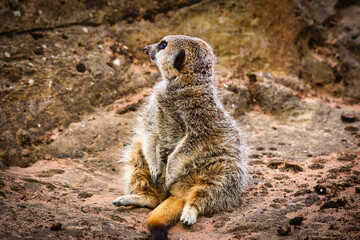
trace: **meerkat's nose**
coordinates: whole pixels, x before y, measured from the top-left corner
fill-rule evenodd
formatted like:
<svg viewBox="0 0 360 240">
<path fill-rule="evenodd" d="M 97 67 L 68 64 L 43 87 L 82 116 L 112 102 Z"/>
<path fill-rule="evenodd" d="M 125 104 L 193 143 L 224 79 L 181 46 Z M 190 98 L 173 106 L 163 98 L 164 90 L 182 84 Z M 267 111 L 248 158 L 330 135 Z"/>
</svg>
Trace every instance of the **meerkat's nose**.
<svg viewBox="0 0 360 240">
<path fill-rule="evenodd" d="M 148 46 L 147 45 L 144 49 L 144 51 L 148 56 L 149 52 L 150 47 Z"/>
</svg>

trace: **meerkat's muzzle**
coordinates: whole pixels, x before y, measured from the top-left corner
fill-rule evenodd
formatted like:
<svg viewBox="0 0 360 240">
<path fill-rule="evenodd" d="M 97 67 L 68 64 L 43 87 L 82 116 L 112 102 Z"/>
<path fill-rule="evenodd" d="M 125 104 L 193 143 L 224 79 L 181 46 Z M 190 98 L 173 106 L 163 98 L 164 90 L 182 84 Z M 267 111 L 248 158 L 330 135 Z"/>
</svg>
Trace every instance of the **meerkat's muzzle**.
<svg viewBox="0 0 360 240">
<path fill-rule="evenodd" d="M 155 60 L 155 56 L 156 52 L 154 50 L 153 52 L 152 45 L 148 45 L 150 46 L 146 46 L 144 49 L 144 53 L 145 53 L 150 56 L 151 61 L 154 61 Z"/>
<path fill-rule="evenodd" d="M 144 51 L 148 56 L 149 52 L 150 46 L 146 46 L 145 48 L 144 46 Z"/>
</svg>

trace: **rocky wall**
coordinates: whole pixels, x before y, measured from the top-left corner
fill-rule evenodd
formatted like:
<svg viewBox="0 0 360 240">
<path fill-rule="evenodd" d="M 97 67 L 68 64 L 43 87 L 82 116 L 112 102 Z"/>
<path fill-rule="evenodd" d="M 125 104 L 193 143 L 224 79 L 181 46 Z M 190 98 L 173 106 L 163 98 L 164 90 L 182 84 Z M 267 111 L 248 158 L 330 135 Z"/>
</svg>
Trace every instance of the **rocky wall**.
<svg viewBox="0 0 360 240">
<path fill-rule="evenodd" d="M 0 2 L 0 100 L 0 156 L 2 164 L 24 166 L 47 157 L 43 147 L 51 142 L 54 131 L 61 132 L 75 122 L 79 122 L 83 116 L 118 100 L 152 86 L 159 76 L 155 66 L 151 65 L 143 51 L 145 45 L 159 41 L 162 36 L 170 34 L 184 34 L 200 37 L 211 44 L 217 57 L 217 78 L 220 82 L 224 79 L 235 87 L 230 92 L 225 88 L 224 101 L 242 103 L 236 114 L 243 114 L 259 104 L 261 110 L 276 115 L 298 108 L 301 104 L 296 103 L 301 97 L 323 93 L 349 104 L 357 104 L 360 100 L 360 47 L 360 4 L 356 1 L 320 1 L 291 0 L 283 1 L 227 1 L 105 1 L 101 0 L 89 1 L 63 1 L 9 0 Z M 268 72 L 273 78 L 254 84 L 248 84 L 249 78 L 253 72 Z"/>
</svg>

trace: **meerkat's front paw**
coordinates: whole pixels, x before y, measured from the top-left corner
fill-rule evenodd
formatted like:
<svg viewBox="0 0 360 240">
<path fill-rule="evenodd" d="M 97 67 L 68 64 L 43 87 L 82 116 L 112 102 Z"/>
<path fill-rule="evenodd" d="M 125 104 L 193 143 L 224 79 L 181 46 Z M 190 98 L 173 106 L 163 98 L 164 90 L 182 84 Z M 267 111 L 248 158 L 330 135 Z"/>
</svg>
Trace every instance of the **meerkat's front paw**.
<svg viewBox="0 0 360 240">
<path fill-rule="evenodd" d="M 157 184 L 158 179 L 160 175 L 160 168 L 157 166 L 151 166 L 150 168 L 150 172 L 152 180 L 154 184 Z"/>
<path fill-rule="evenodd" d="M 120 206 L 128 206 L 132 205 L 133 200 L 132 196 L 128 196 L 127 195 L 119 197 L 113 201 L 112 202 L 113 205 Z"/>
<path fill-rule="evenodd" d="M 190 205 L 186 204 L 183 209 L 182 214 L 180 219 L 184 224 L 189 226 L 195 224 L 197 220 L 198 212 L 195 207 L 191 207 Z"/>
</svg>

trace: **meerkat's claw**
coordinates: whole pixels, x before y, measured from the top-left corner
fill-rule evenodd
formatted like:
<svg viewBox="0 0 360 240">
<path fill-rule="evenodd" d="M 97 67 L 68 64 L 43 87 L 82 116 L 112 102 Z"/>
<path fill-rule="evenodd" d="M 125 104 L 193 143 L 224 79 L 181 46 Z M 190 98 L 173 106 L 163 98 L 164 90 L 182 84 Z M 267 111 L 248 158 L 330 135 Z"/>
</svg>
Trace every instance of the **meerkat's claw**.
<svg viewBox="0 0 360 240">
<path fill-rule="evenodd" d="M 156 184 L 157 184 L 158 179 L 159 175 L 159 173 L 156 173 L 152 180 L 153 180 L 153 183 Z"/>
<path fill-rule="evenodd" d="M 158 179 L 160 175 L 160 173 L 158 172 L 160 172 L 158 167 L 151 167 L 151 172 L 150 170 L 151 176 L 151 178 L 154 184 L 157 184 Z"/>
<path fill-rule="evenodd" d="M 163 188 L 165 192 L 169 189 L 169 185 L 168 185 L 165 183 Z"/>
</svg>

